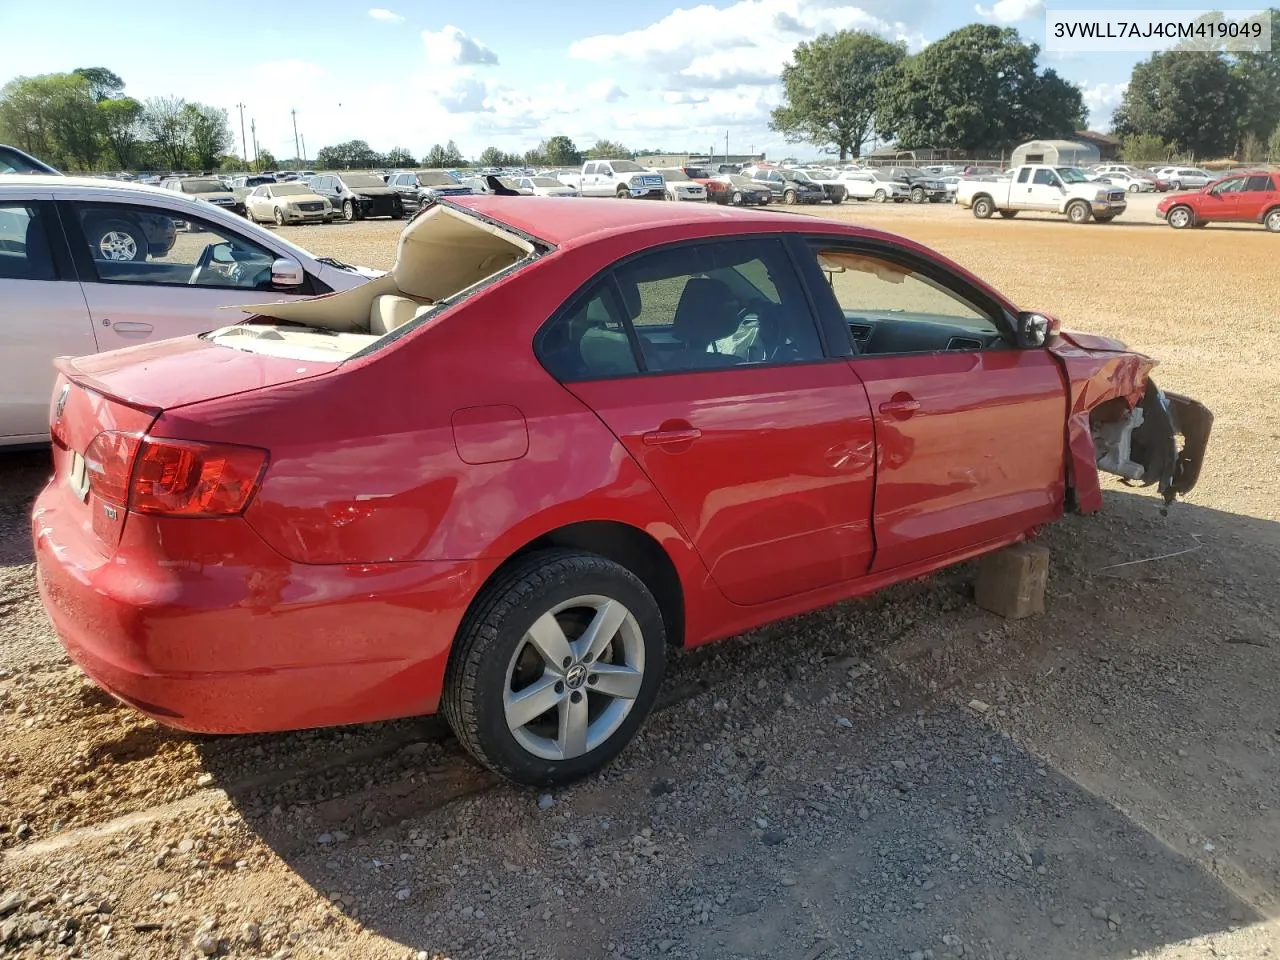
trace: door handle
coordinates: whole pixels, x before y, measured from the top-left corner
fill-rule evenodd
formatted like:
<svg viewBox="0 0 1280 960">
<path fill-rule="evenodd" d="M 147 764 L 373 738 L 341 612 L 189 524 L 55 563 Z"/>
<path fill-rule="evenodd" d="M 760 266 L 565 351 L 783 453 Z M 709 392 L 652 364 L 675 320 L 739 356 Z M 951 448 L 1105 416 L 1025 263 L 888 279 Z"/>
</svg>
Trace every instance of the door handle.
<svg viewBox="0 0 1280 960">
<path fill-rule="evenodd" d="M 878 408 L 880 413 L 897 419 L 907 419 L 921 408 L 920 402 L 904 392 L 895 395 L 889 400 L 881 403 Z"/>
<path fill-rule="evenodd" d="M 657 430 L 647 432 L 642 435 L 642 442 L 648 446 L 657 446 L 672 445 L 688 443 L 701 437 L 701 430 L 692 426 L 676 427 L 664 427 Z"/>
<path fill-rule="evenodd" d="M 137 334 L 150 334 L 154 329 L 152 324 L 143 322 L 112 322 L 108 320 L 103 320 L 103 326 L 111 326 L 117 333 L 124 335 Z"/>
</svg>

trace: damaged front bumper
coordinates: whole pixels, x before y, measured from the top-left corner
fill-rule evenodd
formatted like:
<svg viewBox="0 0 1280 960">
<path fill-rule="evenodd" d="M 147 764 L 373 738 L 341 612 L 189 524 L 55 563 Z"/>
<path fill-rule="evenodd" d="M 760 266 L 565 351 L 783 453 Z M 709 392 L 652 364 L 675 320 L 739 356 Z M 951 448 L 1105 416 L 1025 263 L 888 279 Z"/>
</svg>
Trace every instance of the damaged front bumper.
<svg viewBox="0 0 1280 960">
<path fill-rule="evenodd" d="M 1116 416 L 1099 416 L 1091 423 L 1097 465 L 1100 470 L 1120 476 L 1127 483 L 1145 486 L 1156 485 L 1167 506 L 1179 495 L 1185 495 L 1197 484 L 1213 422 L 1213 413 L 1199 401 L 1177 394 L 1163 392 L 1149 379 L 1141 401 L 1131 409 L 1125 409 Z"/>
</svg>

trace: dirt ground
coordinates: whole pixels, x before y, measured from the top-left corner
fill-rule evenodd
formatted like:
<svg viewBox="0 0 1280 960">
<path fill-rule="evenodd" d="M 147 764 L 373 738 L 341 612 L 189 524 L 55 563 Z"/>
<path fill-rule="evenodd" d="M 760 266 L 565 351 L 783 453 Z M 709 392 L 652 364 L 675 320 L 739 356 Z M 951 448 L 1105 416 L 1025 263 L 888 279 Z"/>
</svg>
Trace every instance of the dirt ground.
<svg viewBox="0 0 1280 960">
<path fill-rule="evenodd" d="M 1280 510 L 1273 488 L 1280 470 L 1280 352 L 1270 326 L 1280 314 L 1279 240 L 1256 227 L 1174 232 L 1153 218 L 1154 199 L 1142 197 L 1120 222 L 1076 227 L 1051 217 L 981 222 L 955 207 L 854 205 L 806 211 L 896 231 L 930 245 L 995 283 L 1019 303 L 1059 315 L 1065 325 L 1116 336 L 1162 360 L 1157 382 L 1206 401 L 1217 416 L 1206 469 L 1194 494 L 1163 517 L 1154 495 L 1108 483 L 1103 513 L 1066 519 L 1042 535 L 1052 554 L 1048 613 L 1028 621 L 1002 621 L 971 604 L 972 564 L 674 658 L 660 710 L 621 759 L 600 777 L 550 796 L 497 783 L 473 766 L 435 720 L 419 720 L 276 736 L 209 738 L 172 733 L 109 701 L 67 664 L 35 598 L 26 515 L 47 468 L 38 453 L 0 459 L 0 957 L 650 958 L 1087 960 L 1280 957 Z M 375 222 L 282 230 L 315 253 L 389 267 L 399 224 Z"/>
</svg>

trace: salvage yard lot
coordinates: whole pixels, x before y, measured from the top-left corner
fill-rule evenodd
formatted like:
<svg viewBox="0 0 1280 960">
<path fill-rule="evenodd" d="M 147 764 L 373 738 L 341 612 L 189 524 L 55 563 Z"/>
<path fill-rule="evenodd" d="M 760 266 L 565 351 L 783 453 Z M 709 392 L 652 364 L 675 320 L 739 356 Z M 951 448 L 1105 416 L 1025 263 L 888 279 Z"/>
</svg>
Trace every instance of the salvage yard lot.
<svg viewBox="0 0 1280 960">
<path fill-rule="evenodd" d="M 1023 304 L 1058 315 L 1067 326 L 1115 336 L 1162 359 L 1156 382 L 1205 401 L 1218 417 L 1200 486 L 1162 518 L 1154 495 L 1109 482 L 1102 514 L 1068 518 L 1042 535 L 1052 552 L 1048 613 L 1031 621 L 1003 622 L 970 604 L 972 564 L 675 658 L 660 711 L 606 774 L 549 797 L 496 782 L 471 764 L 436 722 L 410 721 L 279 736 L 212 738 L 174 734 L 109 701 L 69 668 L 35 597 L 25 515 L 44 471 L 40 455 L 6 455 L 0 476 L 0 956 L 180 957 L 517 957 L 882 958 L 964 956 L 1037 960 L 1280 956 L 1280 510 L 1274 492 L 1280 458 L 1279 240 L 1256 227 L 1174 232 L 1154 219 L 1145 196 L 1116 224 L 1072 226 L 1056 216 L 980 222 L 954 207 L 851 204 L 804 211 L 900 232 L 948 254 Z M 401 223 L 380 221 L 281 230 L 316 254 L 388 268 Z"/>
</svg>

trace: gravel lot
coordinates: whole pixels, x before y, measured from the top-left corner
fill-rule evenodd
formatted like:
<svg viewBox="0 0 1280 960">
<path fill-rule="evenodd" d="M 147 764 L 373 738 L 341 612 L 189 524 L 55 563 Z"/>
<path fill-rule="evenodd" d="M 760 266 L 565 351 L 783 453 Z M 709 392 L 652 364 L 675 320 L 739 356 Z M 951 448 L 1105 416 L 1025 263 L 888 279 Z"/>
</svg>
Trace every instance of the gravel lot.
<svg viewBox="0 0 1280 960">
<path fill-rule="evenodd" d="M 1153 219 L 1154 198 L 1141 196 L 1116 224 L 1075 227 L 1055 217 L 980 222 L 955 207 L 850 205 L 807 212 L 891 229 L 927 243 L 993 281 L 1018 302 L 1057 314 L 1068 325 L 1114 335 L 1162 359 L 1158 382 L 1207 401 L 1218 416 L 1207 468 L 1194 495 L 1162 517 L 1155 497 L 1110 483 L 1103 514 L 1068 518 L 1042 536 L 1052 552 L 1048 613 L 1030 621 L 1004 622 L 970 603 L 972 564 L 675 658 L 660 711 L 605 775 L 550 796 L 497 783 L 474 767 L 435 721 L 410 721 L 278 736 L 205 738 L 176 734 L 111 703 L 67 664 L 35 599 L 26 515 L 46 468 L 38 453 L 0 458 L 0 956 L 371 958 L 501 957 L 856 958 L 1071 960 L 1280 956 L 1280 511 L 1272 488 L 1280 465 L 1280 356 L 1268 322 L 1280 314 L 1279 241 L 1256 227 L 1174 232 Z M 375 222 L 283 229 L 314 252 L 389 267 L 399 223 Z"/>
</svg>

